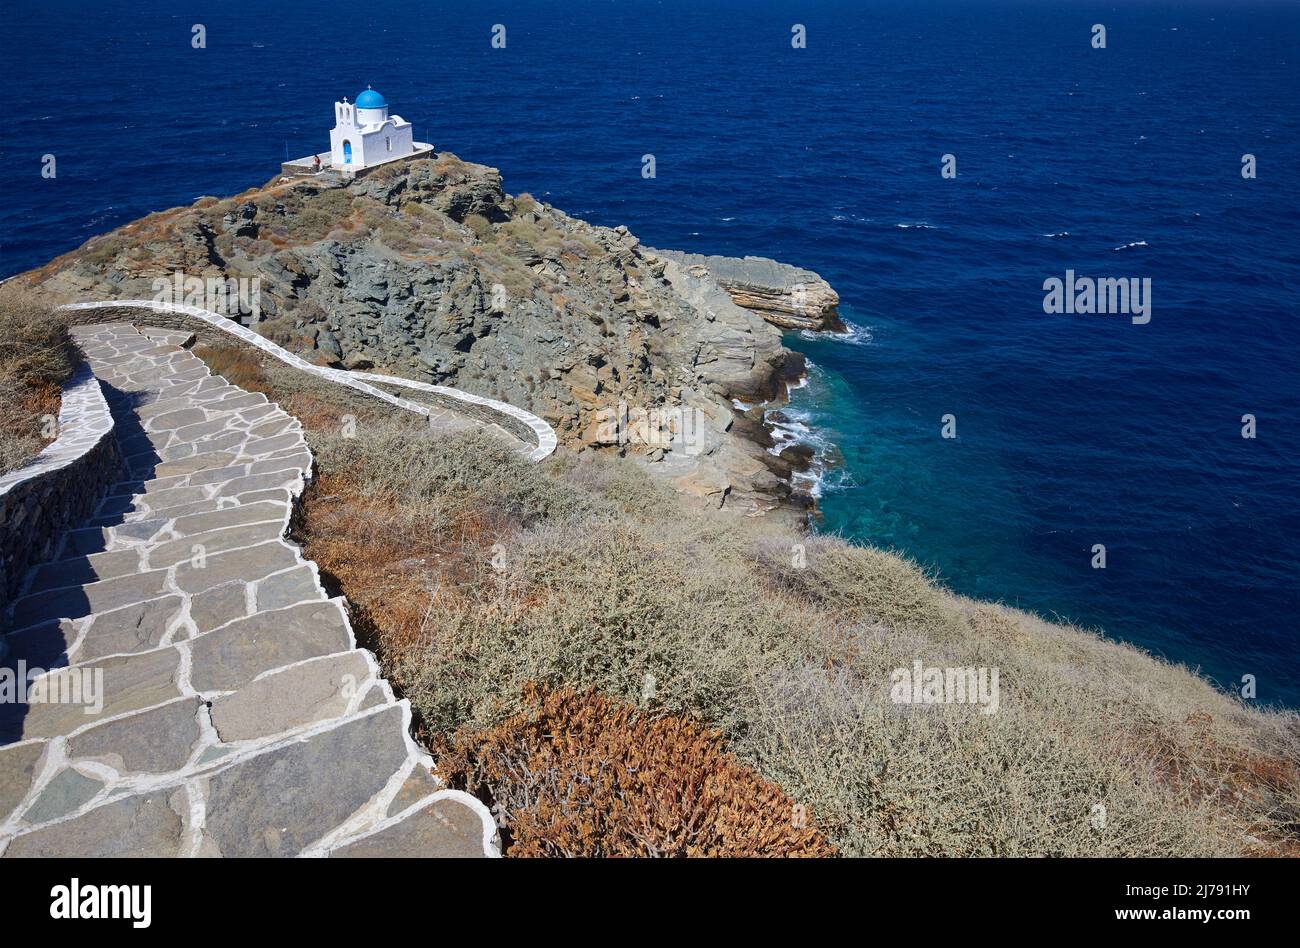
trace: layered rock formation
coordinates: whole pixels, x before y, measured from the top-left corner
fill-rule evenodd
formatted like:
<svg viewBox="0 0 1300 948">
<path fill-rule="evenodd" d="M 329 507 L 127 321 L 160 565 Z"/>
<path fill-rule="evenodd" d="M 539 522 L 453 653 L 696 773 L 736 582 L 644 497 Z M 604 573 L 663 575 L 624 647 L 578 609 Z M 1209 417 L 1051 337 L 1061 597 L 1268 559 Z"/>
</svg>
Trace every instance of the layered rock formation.
<svg viewBox="0 0 1300 948">
<path fill-rule="evenodd" d="M 766 258 L 751 256 L 740 258 L 695 254 L 673 251 L 652 251 L 659 255 L 691 269 L 701 276 L 709 276 L 729 293 L 733 302 L 783 329 L 842 332 L 846 329 L 837 314 L 839 296 L 818 273 Z"/>
<path fill-rule="evenodd" d="M 625 228 L 596 227 L 525 195 L 506 194 L 498 170 L 444 155 L 383 168 L 359 180 L 330 176 L 276 180 L 230 199 L 207 198 L 127 224 L 20 278 L 65 301 L 114 298 L 156 298 L 180 270 L 184 277 L 257 280 L 260 313 L 247 321 L 256 331 L 315 362 L 351 369 L 368 369 L 458 388 L 518 405 L 547 419 L 567 447 L 580 449 L 608 443 L 608 417 L 630 409 L 691 417 L 692 449 L 624 439 L 610 449 L 641 456 L 710 504 L 756 513 L 790 505 L 789 463 L 766 452 L 761 422 L 740 425 L 754 437 L 738 437 L 732 400 L 782 402 L 788 380 L 803 371 L 800 358 L 782 347 L 779 329 L 767 321 L 784 306 L 774 280 L 750 284 L 754 312 L 733 302 L 709 271 L 645 247 Z M 167 296 L 166 301 L 216 308 L 210 299 Z M 820 313 L 835 294 L 827 287 L 812 294 Z M 786 288 L 800 271 L 775 265 Z M 770 283 L 764 309 L 755 302 Z"/>
</svg>

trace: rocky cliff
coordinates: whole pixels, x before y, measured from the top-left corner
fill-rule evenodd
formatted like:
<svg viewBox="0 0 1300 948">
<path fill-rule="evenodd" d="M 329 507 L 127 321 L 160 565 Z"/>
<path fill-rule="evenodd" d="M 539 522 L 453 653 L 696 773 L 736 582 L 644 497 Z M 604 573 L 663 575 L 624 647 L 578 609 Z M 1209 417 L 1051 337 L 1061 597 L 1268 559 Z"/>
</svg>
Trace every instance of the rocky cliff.
<svg viewBox="0 0 1300 948">
<path fill-rule="evenodd" d="M 653 252 L 712 279 L 728 292 L 733 302 L 783 329 L 842 332 L 846 330 L 837 313 L 839 296 L 818 273 L 766 258 L 751 256 L 740 258 L 657 250 Z"/>
<path fill-rule="evenodd" d="M 229 199 L 208 198 L 132 222 L 19 278 L 63 300 L 157 297 L 178 271 L 186 278 L 256 280 L 260 313 L 245 319 L 256 331 L 314 361 L 354 369 L 367 368 L 456 387 L 516 404 L 548 419 L 568 447 L 618 450 L 641 458 L 707 504 L 755 513 L 802 506 L 789 489 L 790 460 L 773 455 L 760 413 L 739 414 L 731 400 L 782 402 L 788 381 L 802 373 L 802 360 L 781 346 L 780 329 L 739 305 L 706 268 L 643 247 L 627 229 L 596 227 L 528 196 L 505 194 L 498 170 L 444 155 L 377 169 L 365 177 L 279 178 Z M 635 418 L 668 418 L 675 435 L 688 428 L 690 445 L 648 437 Z M 782 304 L 755 297 L 755 309 L 770 319 Z M 212 306 L 210 301 L 168 296 L 169 301 Z M 611 435 L 610 418 L 633 419 Z"/>
</svg>

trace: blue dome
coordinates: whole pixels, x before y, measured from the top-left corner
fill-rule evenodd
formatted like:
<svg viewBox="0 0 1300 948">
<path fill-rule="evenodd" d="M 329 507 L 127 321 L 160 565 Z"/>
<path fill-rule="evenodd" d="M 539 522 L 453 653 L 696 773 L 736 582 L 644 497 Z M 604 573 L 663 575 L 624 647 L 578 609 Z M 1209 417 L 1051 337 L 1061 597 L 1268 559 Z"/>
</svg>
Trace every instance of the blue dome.
<svg viewBox="0 0 1300 948">
<path fill-rule="evenodd" d="M 354 103 L 357 108 L 368 109 L 373 109 L 386 108 L 387 104 L 383 96 L 372 89 L 367 89 L 359 94 Z"/>
</svg>

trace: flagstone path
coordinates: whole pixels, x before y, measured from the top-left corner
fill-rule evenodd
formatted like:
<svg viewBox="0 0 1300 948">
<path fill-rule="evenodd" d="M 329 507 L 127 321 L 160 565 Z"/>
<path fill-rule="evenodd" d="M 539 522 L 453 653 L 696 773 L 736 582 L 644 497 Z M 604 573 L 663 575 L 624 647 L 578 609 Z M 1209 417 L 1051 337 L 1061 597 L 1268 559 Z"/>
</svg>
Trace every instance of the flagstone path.
<svg viewBox="0 0 1300 948">
<path fill-rule="evenodd" d="M 294 501 L 311 475 L 311 459 L 300 423 L 264 397 L 229 384 L 180 345 L 187 333 L 105 323 L 74 330 L 110 406 L 129 478 L 113 487 L 88 522 L 66 534 L 60 555 L 32 570 L 9 611 L 0 647 L 0 669 L 56 668 L 37 681 L 46 689 L 81 687 L 83 702 L 0 703 L 0 856 L 482 856 L 497 854 L 496 828 L 485 806 L 467 794 L 441 788 L 428 757 L 411 739 L 409 703 L 396 700 L 370 652 L 358 648 L 341 599 L 329 599 L 314 564 L 285 538 Z"/>
</svg>

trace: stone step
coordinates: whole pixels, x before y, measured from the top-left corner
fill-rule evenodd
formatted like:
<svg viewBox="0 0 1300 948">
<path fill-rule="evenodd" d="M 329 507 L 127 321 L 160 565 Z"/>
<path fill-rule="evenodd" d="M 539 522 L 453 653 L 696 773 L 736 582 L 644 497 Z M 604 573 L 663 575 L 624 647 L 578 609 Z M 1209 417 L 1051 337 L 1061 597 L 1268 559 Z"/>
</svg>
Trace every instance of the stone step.
<svg viewBox="0 0 1300 948">
<path fill-rule="evenodd" d="M 198 470 L 160 475 L 153 471 L 154 476 L 119 482 L 110 487 L 106 496 L 113 497 L 156 494 L 176 487 L 218 485 L 243 477 L 297 469 L 301 472 L 310 471 L 312 464 L 310 453 L 303 446 L 256 459 L 242 455 L 231 459 L 231 463 L 214 465 L 210 462 L 203 464 Z"/>
<path fill-rule="evenodd" d="M 403 736 L 408 724 L 403 706 L 391 705 L 368 710 L 330 723 L 301 737 L 247 752 L 214 757 L 210 767 L 182 780 L 154 781 L 140 792 L 114 797 L 103 785 L 75 789 L 92 794 L 88 806 L 68 786 L 51 789 L 58 777 L 47 782 L 37 801 L 50 794 L 44 815 L 64 810 L 64 818 L 14 836 L 3 852 L 4 858 L 61 856 L 73 852 L 85 857 L 162 856 L 292 856 L 324 851 L 345 826 L 369 830 L 368 823 L 383 823 L 383 801 L 398 792 L 411 765 L 410 748 Z M 193 732 L 182 727 L 167 747 L 149 749 L 139 744 L 164 721 L 178 722 L 187 708 L 181 701 L 117 722 L 116 746 L 127 746 L 134 762 L 147 766 L 194 749 L 185 743 Z M 450 830 L 417 855 L 435 855 L 486 854 L 483 814 L 458 795 L 446 794 L 439 809 Z M 89 731 L 68 743 L 103 753 L 102 738 Z M 193 823 L 194 813 L 202 813 L 202 824 Z M 59 775 L 78 771 L 65 767 Z"/>
<path fill-rule="evenodd" d="M 196 560 L 209 554 L 254 545 L 278 538 L 283 534 L 288 510 L 277 510 L 275 504 L 249 505 L 248 510 L 266 518 L 260 521 L 248 520 L 242 523 L 131 548 L 62 559 L 37 567 L 27 589 L 28 593 L 73 586 L 85 586 L 105 580 L 175 565 L 185 560 Z"/>
<path fill-rule="evenodd" d="M 31 570 L 0 637 L 0 664 L 35 669 L 39 689 L 69 688 L 66 700 L 0 704 L 0 856 L 494 855 L 496 828 L 481 802 L 440 786 L 428 757 L 410 738 L 410 705 L 396 700 L 370 653 L 357 649 L 344 602 L 327 596 L 315 567 L 285 536 L 294 502 L 313 465 L 300 423 L 266 400 L 213 377 L 194 355 L 177 347 L 187 335 L 163 332 L 148 339 L 130 326 L 111 324 L 74 329 L 94 372 L 118 388 L 111 401 L 128 470 L 85 524 L 64 534 L 58 557 Z"/>
</svg>

